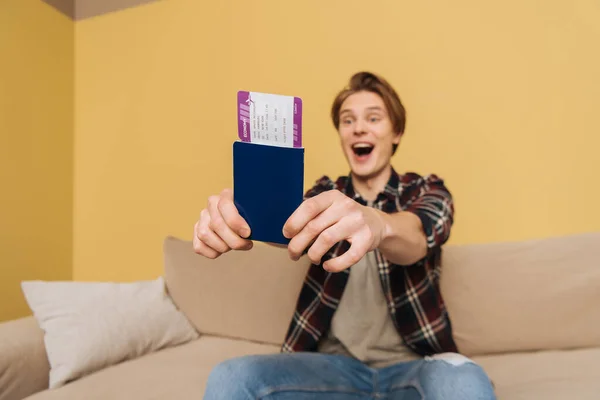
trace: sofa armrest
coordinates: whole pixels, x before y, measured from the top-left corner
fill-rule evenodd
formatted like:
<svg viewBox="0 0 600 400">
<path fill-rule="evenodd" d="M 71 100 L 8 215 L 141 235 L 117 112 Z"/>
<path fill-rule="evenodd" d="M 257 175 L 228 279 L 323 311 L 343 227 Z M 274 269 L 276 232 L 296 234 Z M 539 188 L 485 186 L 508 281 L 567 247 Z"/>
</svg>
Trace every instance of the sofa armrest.
<svg viewBox="0 0 600 400">
<path fill-rule="evenodd" d="M 0 323 L 0 400 L 11 400 L 22 399 L 30 395 L 44 390 L 49 387 L 49 372 L 50 368 L 44 344 L 44 335 L 33 316 Z"/>
</svg>

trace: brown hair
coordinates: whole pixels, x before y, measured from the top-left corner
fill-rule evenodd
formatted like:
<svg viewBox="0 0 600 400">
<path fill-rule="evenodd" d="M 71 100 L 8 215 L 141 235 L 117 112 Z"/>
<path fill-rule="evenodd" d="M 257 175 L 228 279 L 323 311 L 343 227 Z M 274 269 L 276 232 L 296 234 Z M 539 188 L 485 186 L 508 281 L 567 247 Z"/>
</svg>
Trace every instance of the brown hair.
<svg viewBox="0 0 600 400">
<path fill-rule="evenodd" d="M 340 91 L 334 100 L 331 111 L 331 118 L 336 129 L 339 129 L 340 118 L 339 113 L 343 102 L 352 94 L 362 91 L 368 91 L 379 95 L 382 99 L 385 105 L 395 133 L 404 134 L 406 119 L 406 111 L 399 97 L 394 89 L 386 80 L 381 77 L 369 72 L 358 72 L 351 77 L 348 86 Z M 398 145 L 394 144 L 392 155 L 395 153 Z"/>
</svg>

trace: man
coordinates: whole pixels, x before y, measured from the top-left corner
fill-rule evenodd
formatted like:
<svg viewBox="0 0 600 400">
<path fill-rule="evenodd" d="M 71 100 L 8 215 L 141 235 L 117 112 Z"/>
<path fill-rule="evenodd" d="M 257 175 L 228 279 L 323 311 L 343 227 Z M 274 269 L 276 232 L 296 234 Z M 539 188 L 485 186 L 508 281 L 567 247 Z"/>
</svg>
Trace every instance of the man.
<svg viewBox="0 0 600 400">
<path fill-rule="evenodd" d="M 284 236 L 291 239 L 288 248 L 291 259 L 297 259 L 306 252 L 312 263 L 300 294 L 281 354 L 240 357 L 220 363 L 210 374 L 205 399 L 365 399 L 378 398 L 401 399 L 495 399 L 490 381 L 483 370 L 469 359 L 458 354 L 452 335 L 451 324 L 439 288 L 441 246 L 447 241 L 453 221 L 454 207 L 451 194 L 436 175 L 421 176 L 414 173 L 398 175 L 389 163 L 403 136 L 405 125 L 405 110 L 396 92 L 384 79 L 368 72 L 361 72 L 354 75 L 333 102 L 331 116 L 352 173 L 335 181 L 323 176 L 306 195 L 306 199 L 290 217 L 283 228 Z M 249 250 L 253 244 L 248 239 L 250 228 L 237 211 L 229 189 L 211 198 L 195 227 L 194 246 L 197 253 L 212 258 L 230 250 Z"/>
</svg>

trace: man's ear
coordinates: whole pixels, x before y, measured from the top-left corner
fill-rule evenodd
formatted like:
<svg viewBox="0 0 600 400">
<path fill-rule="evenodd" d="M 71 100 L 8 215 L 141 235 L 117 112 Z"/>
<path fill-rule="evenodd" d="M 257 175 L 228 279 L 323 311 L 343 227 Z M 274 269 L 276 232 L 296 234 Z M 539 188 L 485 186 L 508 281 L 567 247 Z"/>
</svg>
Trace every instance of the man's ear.
<svg viewBox="0 0 600 400">
<path fill-rule="evenodd" d="M 401 138 L 403 135 L 403 134 L 401 131 L 400 133 L 396 133 L 393 139 L 393 144 L 399 145 Z"/>
</svg>

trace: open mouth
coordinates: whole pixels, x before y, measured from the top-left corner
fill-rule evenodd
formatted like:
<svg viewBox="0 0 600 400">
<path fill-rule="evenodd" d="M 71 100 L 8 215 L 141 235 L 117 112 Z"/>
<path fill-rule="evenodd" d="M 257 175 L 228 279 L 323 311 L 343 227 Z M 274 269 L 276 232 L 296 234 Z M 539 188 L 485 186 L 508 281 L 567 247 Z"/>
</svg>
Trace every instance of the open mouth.
<svg viewBox="0 0 600 400">
<path fill-rule="evenodd" d="M 374 146 L 370 144 L 366 143 L 357 143 L 353 145 L 352 144 L 352 149 L 355 154 L 360 157 L 361 156 L 365 156 L 370 154 L 373 150 Z"/>
</svg>

